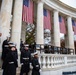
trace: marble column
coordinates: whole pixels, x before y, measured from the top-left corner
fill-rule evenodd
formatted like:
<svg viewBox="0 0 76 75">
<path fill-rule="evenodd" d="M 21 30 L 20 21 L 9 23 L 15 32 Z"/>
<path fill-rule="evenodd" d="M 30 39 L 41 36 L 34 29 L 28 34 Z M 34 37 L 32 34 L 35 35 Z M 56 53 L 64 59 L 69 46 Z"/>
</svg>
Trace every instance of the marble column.
<svg viewBox="0 0 76 75">
<path fill-rule="evenodd" d="M 59 22 L 59 18 L 58 11 L 54 10 L 54 18 L 53 23 L 54 21 L 53 30 L 53 37 L 54 35 L 53 45 L 56 46 L 60 47 L 60 33 Z"/>
<path fill-rule="evenodd" d="M 67 18 L 67 27 L 68 39 L 68 48 L 70 48 L 74 49 L 74 41 L 73 34 L 72 23 L 72 19 L 69 15 Z M 75 49 L 74 52 L 75 54 Z"/>
<path fill-rule="evenodd" d="M 37 31 L 36 36 L 36 43 L 39 44 L 44 44 L 44 32 L 43 19 L 43 2 L 40 0 L 38 0 L 37 11 L 37 29 L 36 33 Z"/>
<path fill-rule="evenodd" d="M 25 37 L 26 39 L 25 35 L 26 37 L 26 23 L 24 21 L 22 24 L 21 34 L 21 38 L 24 43 L 25 41 Z"/>
<path fill-rule="evenodd" d="M 0 15 L 0 24 L 2 36 L 1 37 L 1 43 L 3 43 L 3 41 L 8 37 L 6 36 L 10 36 L 10 28 L 11 14 L 12 8 L 13 0 L 2 0 L 2 3 Z"/>
<path fill-rule="evenodd" d="M 23 0 L 15 0 L 14 9 L 13 16 L 12 29 L 12 34 L 11 41 L 17 44 L 18 53 L 20 53 L 20 49 L 19 51 L 20 47 L 20 42 L 21 36 L 21 32 L 22 18 L 22 12 Z"/>
</svg>

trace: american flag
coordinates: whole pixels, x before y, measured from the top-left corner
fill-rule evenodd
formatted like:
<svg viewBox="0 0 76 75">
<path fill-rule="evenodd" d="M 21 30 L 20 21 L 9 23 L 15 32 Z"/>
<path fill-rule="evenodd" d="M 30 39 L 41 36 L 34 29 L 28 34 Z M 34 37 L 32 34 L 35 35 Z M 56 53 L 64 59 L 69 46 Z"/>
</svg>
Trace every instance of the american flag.
<svg viewBox="0 0 76 75">
<path fill-rule="evenodd" d="M 34 8 L 33 3 L 33 1 L 31 0 L 23 0 L 23 6 L 22 17 L 22 21 L 32 24 L 33 24 L 33 12 L 34 14 L 33 10 L 34 12 L 33 6 Z"/>
<path fill-rule="evenodd" d="M 51 15 L 49 10 L 44 9 L 43 13 L 44 17 L 44 29 L 48 29 L 51 30 Z"/>
<path fill-rule="evenodd" d="M 76 36 L 76 21 L 74 20 L 72 20 L 72 24 L 74 33 Z"/>
<path fill-rule="evenodd" d="M 64 17 L 60 16 L 59 15 L 59 19 L 60 29 L 60 33 L 62 33 L 66 34 L 66 32 L 65 21 Z"/>
</svg>

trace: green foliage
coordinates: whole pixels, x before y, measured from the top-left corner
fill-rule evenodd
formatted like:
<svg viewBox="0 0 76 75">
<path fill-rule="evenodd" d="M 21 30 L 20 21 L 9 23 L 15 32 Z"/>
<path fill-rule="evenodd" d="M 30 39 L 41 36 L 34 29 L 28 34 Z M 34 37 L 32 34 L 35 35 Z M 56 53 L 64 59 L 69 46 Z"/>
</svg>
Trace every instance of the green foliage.
<svg viewBox="0 0 76 75">
<path fill-rule="evenodd" d="M 36 26 L 34 25 L 29 25 L 26 30 L 26 43 L 28 43 L 29 44 L 34 42 L 35 40 L 35 32 Z"/>
</svg>

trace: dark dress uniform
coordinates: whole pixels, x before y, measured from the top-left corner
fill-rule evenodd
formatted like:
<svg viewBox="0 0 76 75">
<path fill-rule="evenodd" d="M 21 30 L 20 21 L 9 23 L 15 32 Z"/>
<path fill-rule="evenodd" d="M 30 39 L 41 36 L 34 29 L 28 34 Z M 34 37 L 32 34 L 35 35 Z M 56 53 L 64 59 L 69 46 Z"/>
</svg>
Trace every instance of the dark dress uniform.
<svg viewBox="0 0 76 75">
<path fill-rule="evenodd" d="M 21 40 L 20 47 L 20 51 L 23 50 L 24 46 L 23 40 L 22 42 Z"/>
<path fill-rule="evenodd" d="M 5 58 L 7 53 L 9 52 L 8 45 L 8 41 L 6 40 L 4 40 L 2 46 L 2 54 L 1 59 L 4 61 Z"/>
<path fill-rule="evenodd" d="M 34 53 L 33 45 L 31 44 L 30 43 L 29 48 L 30 52 L 33 53 Z"/>
<path fill-rule="evenodd" d="M 36 52 L 36 42 L 34 42 L 33 46 L 32 44 L 34 52 Z"/>
<path fill-rule="evenodd" d="M 17 51 L 12 51 L 10 50 L 6 56 L 6 57 L 3 63 L 3 75 L 16 75 L 16 69 L 18 66 L 17 58 L 18 59 Z"/>
<path fill-rule="evenodd" d="M 33 68 L 32 71 L 32 75 L 40 75 L 40 71 L 39 73 L 40 68 L 40 64 L 39 63 L 38 58 L 33 57 L 35 58 L 32 59 L 32 64 Z"/>
<path fill-rule="evenodd" d="M 26 75 L 28 75 L 28 73 L 30 70 L 30 65 L 31 55 L 29 50 L 27 50 L 23 49 L 21 52 L 20 63 L 21 61 L 22 67 L 21 65 L 21 70 L 20 75 L 24 75 L 22 74 L 26 73 Z"/>
</svg>

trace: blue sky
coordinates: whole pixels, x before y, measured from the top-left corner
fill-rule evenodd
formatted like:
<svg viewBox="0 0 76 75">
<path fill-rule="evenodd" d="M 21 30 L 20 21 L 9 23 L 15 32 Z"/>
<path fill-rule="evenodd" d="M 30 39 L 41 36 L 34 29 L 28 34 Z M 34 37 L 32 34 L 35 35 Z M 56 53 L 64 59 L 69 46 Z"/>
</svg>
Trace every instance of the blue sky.
<svg viewBox="0 0 76 75">
<path fill-rule="evenodd" d="M 76 0 L 59 0 L 67 4 L 68 5 L 72 6 L 72 7 L 76 8 Z"/>
</svg>

